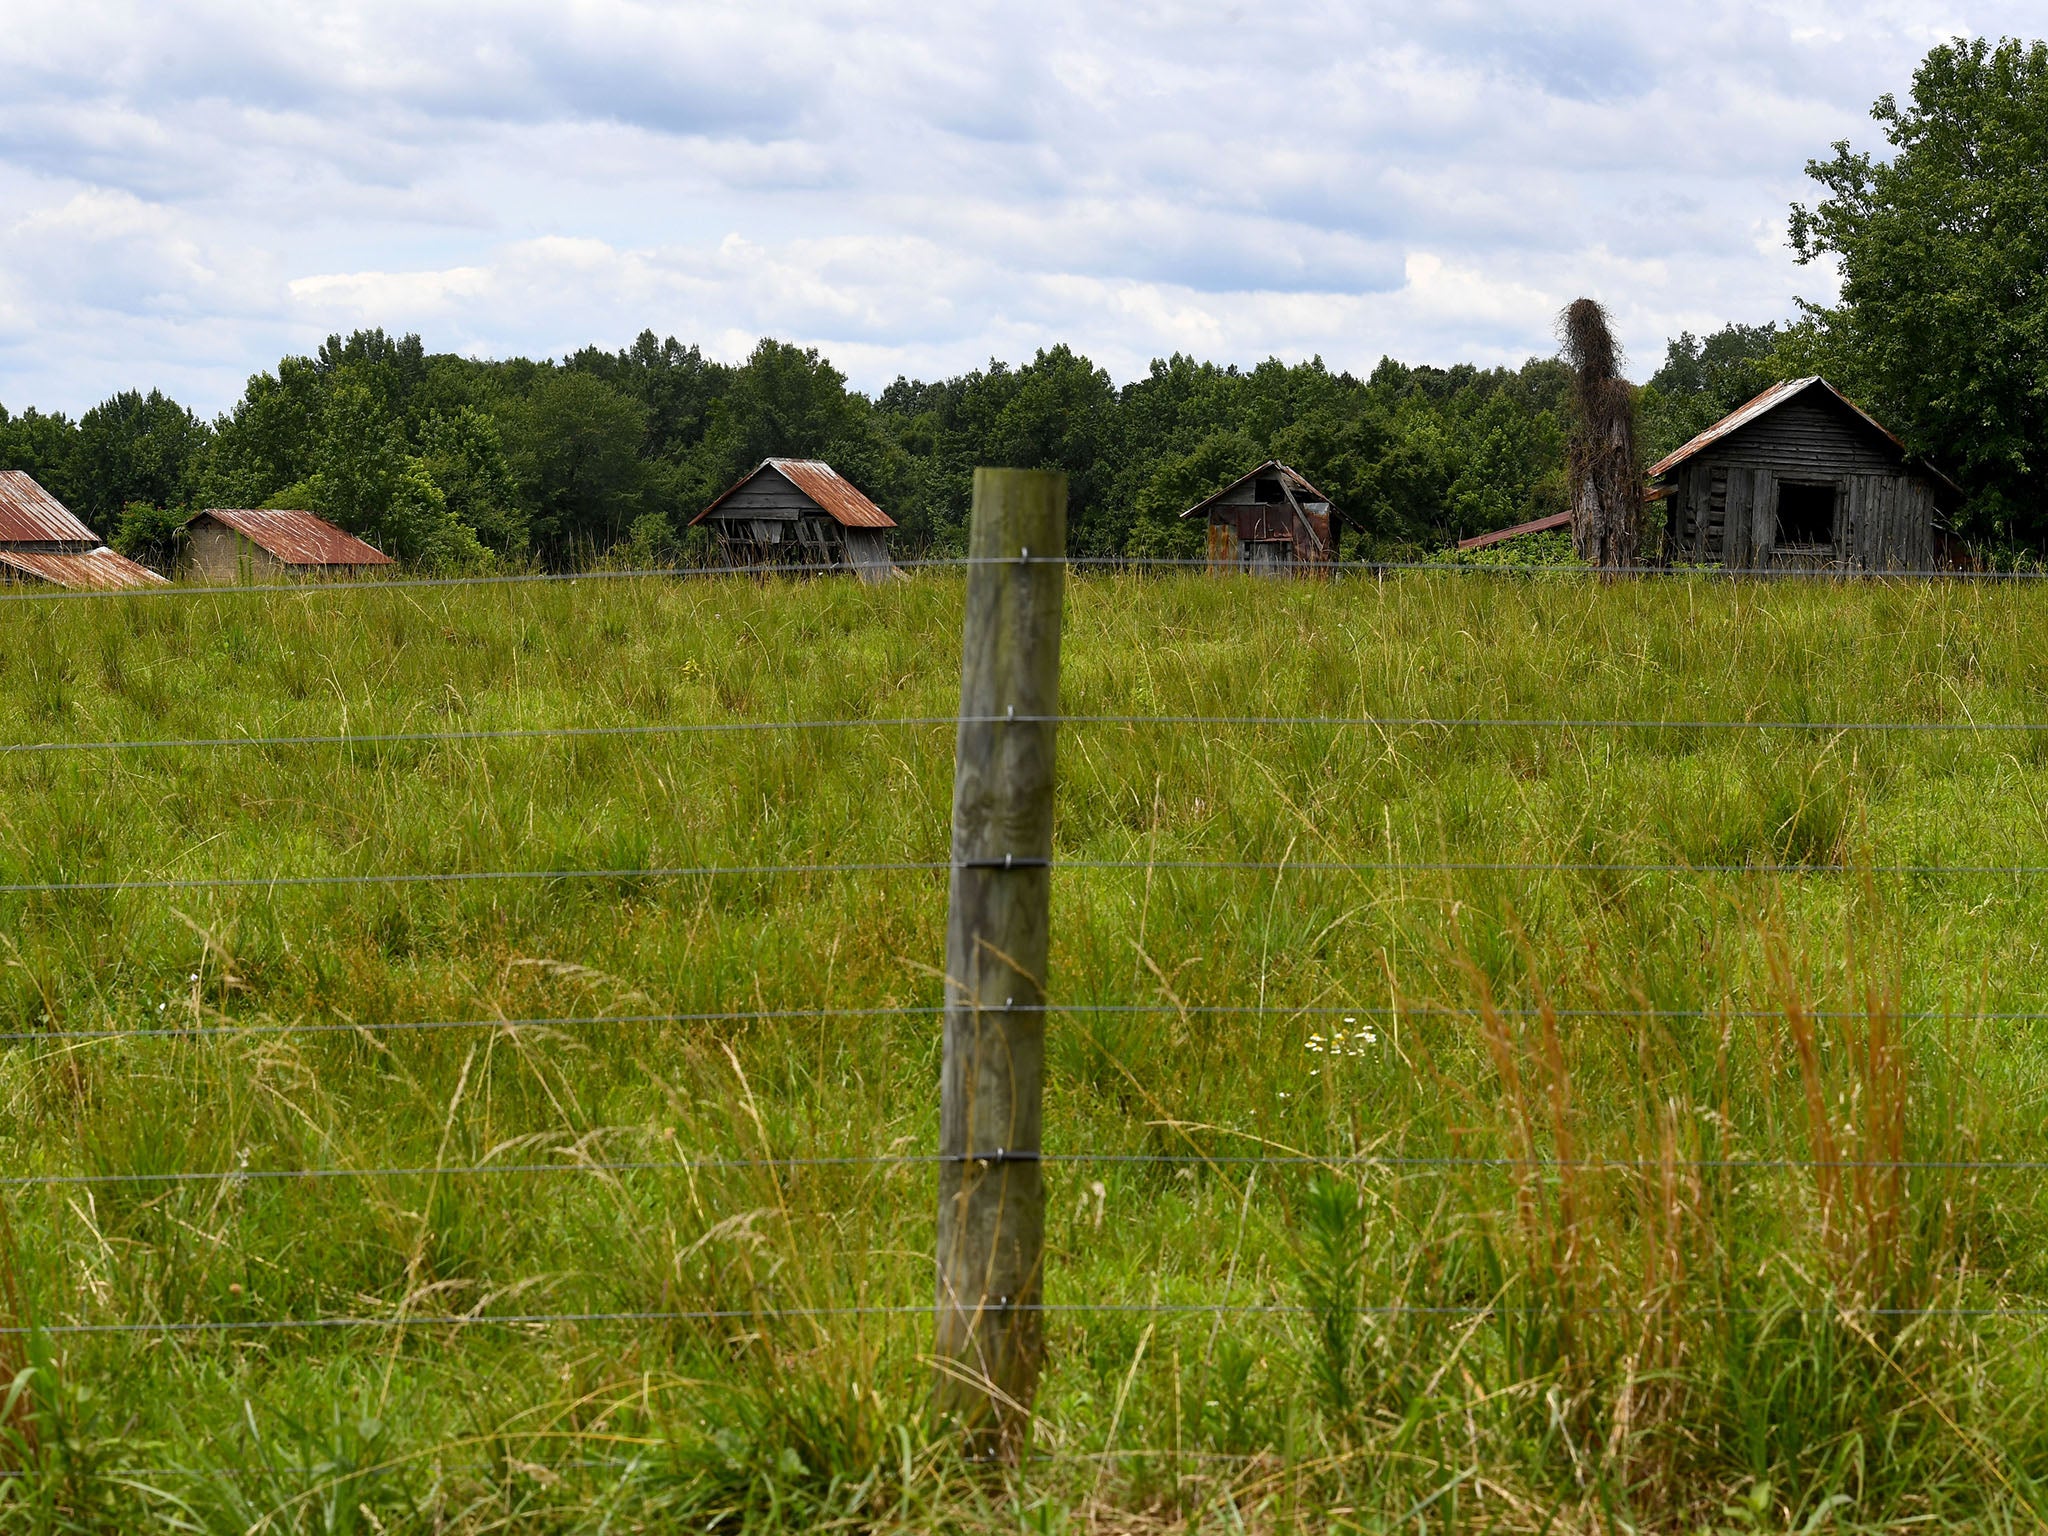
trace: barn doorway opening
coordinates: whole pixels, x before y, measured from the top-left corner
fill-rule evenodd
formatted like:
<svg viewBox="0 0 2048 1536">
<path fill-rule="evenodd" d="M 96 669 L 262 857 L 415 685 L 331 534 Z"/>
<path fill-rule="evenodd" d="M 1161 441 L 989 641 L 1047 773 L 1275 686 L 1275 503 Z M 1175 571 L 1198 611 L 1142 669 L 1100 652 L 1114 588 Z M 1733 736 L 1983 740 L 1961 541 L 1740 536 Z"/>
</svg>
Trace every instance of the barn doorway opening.
<svg viewBox="0 0 2048 1536">
<path fill-rule="evenodd" d="M 1831 547 L 1834 542 L 1836 503 L 1836 487 L 1831 483 L 1784 483 L 1779 486 L 1776 543 L 1777 547 Z"/>
</svg>

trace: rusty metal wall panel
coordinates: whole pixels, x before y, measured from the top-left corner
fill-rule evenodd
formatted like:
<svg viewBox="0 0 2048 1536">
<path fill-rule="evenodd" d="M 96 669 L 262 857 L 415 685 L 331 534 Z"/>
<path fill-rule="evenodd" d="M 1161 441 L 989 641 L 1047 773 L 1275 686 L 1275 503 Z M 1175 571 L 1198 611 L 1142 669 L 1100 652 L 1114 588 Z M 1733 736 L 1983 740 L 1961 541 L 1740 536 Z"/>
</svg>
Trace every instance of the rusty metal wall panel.
<svg viewBox="0 0 2048 1536">
<path fill-rule="evenodd" d="M 1208 527 L 1208 558 L 1212 568 L 1227 569 L 1236 566 L 1238 555 L 1239 537 L 1237 529 L 1228 521 L 1220 518 L 1211 521 Z"/>
</svg>

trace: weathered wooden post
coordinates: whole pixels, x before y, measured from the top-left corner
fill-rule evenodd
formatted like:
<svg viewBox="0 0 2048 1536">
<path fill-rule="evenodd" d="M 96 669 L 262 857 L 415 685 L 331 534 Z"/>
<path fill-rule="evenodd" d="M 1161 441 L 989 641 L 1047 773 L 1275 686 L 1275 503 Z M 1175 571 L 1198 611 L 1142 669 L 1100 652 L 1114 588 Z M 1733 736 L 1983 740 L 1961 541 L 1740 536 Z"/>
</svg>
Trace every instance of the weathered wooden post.
<svg viewBox="0 0 2048 1536">
<path fill-rule="evenodd" d="M 1039 1154 L 1060 643 L 1065 568 L 1067 484 L 1056 471 L 975 470 L 957 747 L 946 965 L 937 1248 L 936 1351 L 939 1405 L 968 1433 L 970 1455 L 988 1459 L 1015 1456 L 1023 1445 L 1043 1353 L 1042 1287 L 1043 1185 Z"/>
</svg>

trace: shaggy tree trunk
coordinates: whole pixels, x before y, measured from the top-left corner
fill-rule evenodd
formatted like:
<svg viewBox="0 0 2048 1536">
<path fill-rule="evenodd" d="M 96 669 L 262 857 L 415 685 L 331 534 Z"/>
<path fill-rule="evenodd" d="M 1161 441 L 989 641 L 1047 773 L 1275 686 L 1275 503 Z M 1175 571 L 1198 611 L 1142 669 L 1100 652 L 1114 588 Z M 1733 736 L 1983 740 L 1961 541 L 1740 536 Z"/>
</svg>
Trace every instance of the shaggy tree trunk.
<svg viewBox="0 0 2048 1536">
<path fill-rule="evenodd" d="M 1595 412 L 1598 437 L 1575 442 L 1572 528 L 1575 553 L 1587 563 L 1612 570 L 1638 564 L 1641 526 L 1641 491 L 1637 481 L 1631 417 L 1632 403 L 1611 403 L 1608 409 Z M 1617 394 L 1628 390 L 1626 383 L 1614 380 L 1607 388 Z"/>
<path fill-rule="evenodd" d="M 1635 390 L 1620 374 L 1620 355 L 1605 311 L 1594 299 L 1580 298 L 1558 317 L 1563 357 L 1573 373 L 1575 416 L 1568 456 L 1574 550 L 1585 562 L 1610 571 L 1638 564 L 1642 500 L 1634 438 Z"/>
</svg>

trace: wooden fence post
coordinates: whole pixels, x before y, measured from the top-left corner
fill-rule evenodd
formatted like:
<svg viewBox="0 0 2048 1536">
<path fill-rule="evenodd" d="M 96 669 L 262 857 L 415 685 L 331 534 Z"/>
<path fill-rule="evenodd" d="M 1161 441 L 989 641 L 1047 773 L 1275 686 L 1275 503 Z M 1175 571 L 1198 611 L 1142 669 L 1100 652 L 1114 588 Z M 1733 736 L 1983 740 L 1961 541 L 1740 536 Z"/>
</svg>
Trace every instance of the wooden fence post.
<svg viewBox="0 0 2048 1536">
<path fill-rule="evenodd" d="M 936 1351 L 939 1405 L 968 1433 L 970 1455 L 986 1459 L 1014 1457 L 1023 1445 L 1043 1353 L 1042 1258 L 1044 1190 L 1039 1155 L 1060 642 L 1065 568 L 1067 489 L 1064 473 L 977 468 L 974 479 L 957 748 L 946 965 L 937 1245 Z"/>
</svg>

